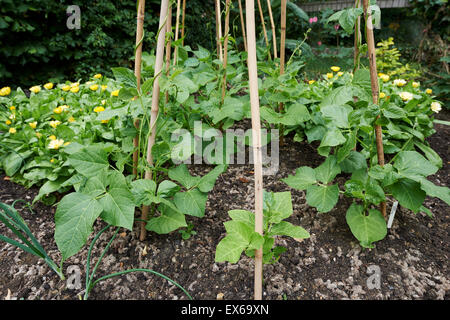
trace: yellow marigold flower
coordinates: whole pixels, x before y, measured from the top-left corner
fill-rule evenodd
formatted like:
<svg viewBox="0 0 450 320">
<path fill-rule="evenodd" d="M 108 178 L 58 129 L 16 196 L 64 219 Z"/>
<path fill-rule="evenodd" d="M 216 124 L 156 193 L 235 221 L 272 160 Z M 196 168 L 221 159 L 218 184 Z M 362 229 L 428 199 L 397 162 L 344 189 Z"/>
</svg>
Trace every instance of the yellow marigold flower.
<svg viewBox="0 0 450 320">
<path fill-rule="evenodd" d="M 53 112 L 57 114 L 59 114 L 63 112 L 63 109 L 60 107 L 56 107 L 58 108 L 54 108 Z"/>
<path fill-rule="evenodd" d="M 102 112 L 106 109 L 105 108 L 101 106 L 97 106 L 99 107 L 95 107 L 93 111 L 97 113 Z"/>
<path fill-rule="evenodd" d="M 64 85 L 62 88 L 62 90 L 67 92 L 68 91 L 72 88 L 68 85 Z"/>
<path fill-rule="evenodd" d="M 9 131 L 10 134 L 15 134 L 17 132 L 15 128 L 10 128 Z"/>
<path fill-rule="evenodd" d="M 9 120 L 7 120 L 5 121 L 6 125 L 10 125 L 12 122 Z"/>
<path fill-rule="evenodd" d="M 120 89 L 116 90 L 115 90 L 111 92 L 111 96 L 115 96 L 118 97 Z"/>
<path fill-rule="evenodd" d="M 50 138 L 48 139 L 52 140 L 56 140 L 57 139 L 55 135 L 52 135 L 48 137 Z"/>
<path fill-rule="evenodd" d="M 340 77 L 345 73 L 343 72 L 339 72 L 337 73 L 338 77 Z"/>
<path fill-rule="evenodd" d="M 431 105 L 431 110 L 436 113 L 440 113 L 438 112 L 442 110 L 441 104 L 438 102 L 432 102 Z"/>
<path fill-rule="evenodd" d="M 431 95 L 432 93 L 432 89 L 428 88 L 425 90 L 425 93 Z"/>
<path fill-rule="evenodd" d="M 385 82 L 389 81 L 390 78 L 389 75 L 383 74 L 381 74 L 380 77 L 381 78 L 383 82 Z"/>
<path fill-rule="evenodd" d="M 62 110 L 67 112 L 70 107 L 67 105 L 62 105 L 58 107 L 62 109 Z"/>
<path fill-rule="evenodd" d="M 9 87 L 2 87 L 4 88 L 0 89 L 0 96 L 6 96 L 10 94 L 11 92 L 11 88 Z"/>
<path fill-rule="evenodd" d="M 50 83 L 46 83 L 44 86 L 45 89 L 50 90 L 52 89 L 54 85 L 52 84 L 54 83 L 48 82 Z"/>
<path fill-rule="evenodd" d="M 310 84 L 310 85 L 316 82 L 315 80 L 310 80 L 309 79 L 308 84 Z"/>
<path fill-rule="evenodd" d="M 42 134 L 38 132 L 36 132 L 36 135 L 38 139 L 42 137 Z"/>
<path fill-rule="evenodd" d="M 397 87 L 401 87 L 405 85 L 406 85 L 407 81 L 406 83 L 406 80 L 402 79 L 395 79 L 394 81 L 394 85 L 399 86 Z"/>
<path fill-rule="evenodd" d="M 413 94 L 409 92 L 402 92 L 398 94 L 400 95 L 399 96 L 403 99 L 402 100 L 406 102 L 412 100 L 413 98 Z"/>
<path fill-rule="evenodd" d="M 56 128 L 61 122 L 57 120 L 53 120 L 55 121 L 50 121 L 49 123 L 51 127 Z"/>
<path fill-rule="evenodd" d="M 90 90 L 95 91 L 98 89 L 98 85 L 96 84 L 90 86 Z"/>
<path fill-rule="evenodd" d="M 53 158 L 49 161 L 52 163 L 56 162 L 55 161 L 55 159 Z"/>
<path fill-rule="evenodd" d="M 74 82 L 76 83 L 71 83 L 70 87 L 71 85 L 72 89 L 73 87 L 77 87 L 81 84 L 78 82 Z"/>
<path fill-rule="evenodd" d="M 420 85 L 420 83 L 416 82 L 412 82 L 413 89 L 414 88 L 418 88 Z"/>
<path fill-rule="evenodd" d="M 79 87 L 77 86 L 73 87 L 69 90 L 73 93 L 75 93 L 79 92 Z"/>
<path fill-rule="evenodd" d="M 102 74 L 97 74 L 93 76 L 95 77 L 93 78 L 98 79 L 102 77 Z"/>
<path fill-rule="evenodd" d="M 51 140 L 48 146 L 49 149 L 53 149 L 56 150 L 60 148 L 64 143 L 64 140 L 60 139 L 54 139 L 56 140 Z"/>
<path fill-rule="evenodd" d="M 36 94 L 41 91 L 41 90 L 40 86 L 34 86 L 29 89 L 29 90 L 34 93 Z"/>
<path fill-rule="evenodd" d="M 37 124 L 36 120 L 35 122 L 33 122 L 29 123 L 29 126 L 34 129 L 36 128 Z"/>
<path fill-rule="evenodd" d="M 75 121 L 75 118 L 73 117 L 71 117 L 67 120 L 71 123 Z"/>
<path fill-rule="evenodd" d="M 16 110 L 16 107 L 14 106 L 12 106 L 9 108 L 11 111 Z"/>
<path fill-rule="evenodd" d="M 101 120 L 101 123 L 105 124 L 109 122 L 109 120 Z"/>
<path fill-rule="evenodd" d="M 101 90 L 104 91 L 107 89 L 107 85 L 101 85 Z"/>
<path fill-rule="evenodd" d="M 333 77 L 333 73 L 327 73 L 326 75 L 328 79 L 334 78 Z"/>
<path fill-rule="evenodd" d="M 331 69 L 332 71 L 337 72 L 340 70 L 340 67 L 336 66 L 332 66 Z"/>
<path fill-rule="evenodd" d="M 386 93 L 380 92 L 379 97 L 381 99 L 385 98 L 386 95 L 384 94 Z"/>
</svg>

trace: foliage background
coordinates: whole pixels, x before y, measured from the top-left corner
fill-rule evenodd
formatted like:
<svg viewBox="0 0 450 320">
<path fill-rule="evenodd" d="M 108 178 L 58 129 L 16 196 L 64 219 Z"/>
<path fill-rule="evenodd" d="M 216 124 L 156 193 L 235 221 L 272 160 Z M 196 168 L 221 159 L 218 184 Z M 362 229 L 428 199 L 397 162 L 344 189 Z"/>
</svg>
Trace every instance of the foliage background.
<svg viewBox="0 0 450 320">
<path fill-rule="evenodd" d="M 51 81 L 87 79 L 89 75 L 100 72 L 112 76 L 111 67 L 121 66 L 132 67 L 135 39 L 136 17 L 136 0 L 131 0 L 0 0 L 0 86 L 30 86 Z M 416 62 L 424 70 L 423 82 L 434 88 L 440 99 L 448 102 L 448 54 L 450 29 L 447 0 L 411 0 L 412 7 L 401 9 L 382 9 L 382 28 L 374 31 L 377 42 L 392 36 L 405 62 Z M 353 37 L 346 34 L 341 28 L 336 30 L 333 24 L 325 24 L 326 19 L 332 14 L 333 10 L 326 10 L 319 13 L 310 13 L 305 17 L 288 8 L 287 38 L 293 41 L 288 49 L 294 49 L 296 44 L 303 40 L 305 32 L 311 28 L 301 54 L 306 62 L 305 77 L 312 77 L 325 72 L 330 64 L 339 65 L 345 69 L 351 69 L 353 61 Z M 199 45 L 213 51 L 215 50 L 215 23 L 214 0 L 188 0 L 186 4 L 186 36 L 185 43 L 195 49 Z M 144 51 L 153 51 L 159 15 L 160 0 L 146 0 Z M 234 45 L 243 50 L 241 30 L 237 1 L 233 1 L 230 22 Z M 73 4 L 81 7 L 81 30 L 70 30 L 66 27 L 67 7 Z M 280 11 L 280 0 L 271 0 L 275 23 L 279 27 Z M 256 12 L 257 33 L 260 46 L 265 46 L 258 12 Z M 266 17 L 266 27 L 270 38 L 271 34 L 266 1 L 261 1 Z M 318 16 L 318 22 L 311 24 L 307 16 Z M 292 1 L 299 5 L 313 0 Z"/>
</svg>

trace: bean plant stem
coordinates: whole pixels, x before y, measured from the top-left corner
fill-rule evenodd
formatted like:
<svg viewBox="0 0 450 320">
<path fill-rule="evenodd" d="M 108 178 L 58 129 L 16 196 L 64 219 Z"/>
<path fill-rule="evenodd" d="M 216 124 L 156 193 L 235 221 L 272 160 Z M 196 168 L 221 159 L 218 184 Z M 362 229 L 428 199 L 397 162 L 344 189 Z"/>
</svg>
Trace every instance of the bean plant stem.
<svg viewBox="0 0 450 320">
<path fill-rule="evenodd" d="M 136 78 L 138 91 L 140 90 L 141 68 L 142 51 L 143 39 L 143 31 L 145 12 L 145 0 L 139 0 L 137 15 L 137 25 L 136 38 L 135 61 L 135 66 L 134 70 Z M 139 159 L 139 138 L 137 134 L 133 140 L 134 149 L 133 154 L 133 175 L 137 178 L 137 170 Z M 139 119 L 135 119 L 134 126 L 139 130 Z"/>
<path fill-rule="evenodd" d="M 363 7 L 366 23 L 366 37 L 367 41 L 369 58 L 370 66 L 370 72 L 372 95 L 374 104 L 378 105 L 379 99 L 379 90 L 376 60 L 375 42 L 374 39 L 372 18 L 371 11 L 369 7 L 369 0 L 363 0 Z M 380 166 L 384 166 L 384 155 L 382 135 L 382 129 L 380 125 L 375 125 L 376 142 L 378 162 Z M 380 210 L 386 219 L 386 202 L 381 202 L 380 206 Z M 380 117 L 378 115 L 377 119 Z"/>
</svg>

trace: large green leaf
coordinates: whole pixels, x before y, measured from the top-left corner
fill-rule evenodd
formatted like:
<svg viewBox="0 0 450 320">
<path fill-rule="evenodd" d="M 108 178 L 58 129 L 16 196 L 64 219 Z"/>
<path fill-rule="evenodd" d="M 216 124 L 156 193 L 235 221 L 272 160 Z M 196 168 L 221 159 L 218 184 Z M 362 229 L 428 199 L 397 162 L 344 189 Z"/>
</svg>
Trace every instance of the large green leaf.
<svg viewBox="0 0 450 320">
<path fill-rule="evenodd" d="M 102 207 L 99 202 L 88 195 L 80 193 L 70 193 L 62 199 L 57 208 L 55 215 L 55 240 L 58 247 L 62 254 L 62 261 L 77 253 L 86 242 L 92 231 L 93 224 L 102 211 Z"/>
<path fill-rule="evenodd" d="M 177 208 L 182 212 L 186 214 L 198 217 L 203 217 L 205 213 L 206 202 L 208 197 L 206 193 L 203 193 L 197 189 L 193 189 L 185 192 L 179 192 L 174 196 L 173 200 Z"/>
<path fill-rule="evenodd" d="M 306 230 L 299 226 L 296 226 L 286 221 L 281 221 L 280 223 L 273 225 L 271 229 L 269 234 L 271 235 L 275 235 L 288 236 L 297 239 L 301 239 L 308 238 L 311 236 L 310 235 Z"/>
<path fill-rule="evenodd" d="M 127 88 L 137 88 L 137 84 L 136 77 L 133 71 L 129 69 L 122 67 L 115 67 L 117 68 L 112 68 L 113 73 L 117 81 L 121 83 Z"/>
<path fill-rule="evenodd" d="M 130 230 L 132 230 L 134 219 L 135 206 L 133 194 L 127 189 L 125 182 L 115 175 L 116 176 L 114 180 L 109 181 L 109 189 L 99 201 L 103 208 L 101 218 L 107 222 L 115 226 L 120 226 Z"/>
<path fill-rule="evenodd" d="M 345 143 L 346 141 L 345 137 L 344 137 L 339 129 L 335 127 L 328 129 L 325 134 L 321 141 L 321 143 L 319 147 L 331 147 L 339 145 Z"/>
<path fill-rule="evenodd" d="M 329 212 L 336 204 L 338 200 L 339 196 L 339 189 L 337 185 L 323 186 L 312 185 L 307 188 L 306 193 L 307 193 L 306 197 L 307 203 L 311 206 L 315 207 L 319 212 Z"/>
<path fill-rule="evenodd" d="M 186 189 L 190 189 L 195 186 L 200 182 L 201 178 L 196 176 L 191 176 L 187 167 L 185 164 L 181 164 L 173 168 L 172 167 L 169 171 L 169 178 L 178 182 L 183 185 Z"/>
<path fill-rule="evenodd" d="M 323 107 L 320 110 L 324 118 L 325 119 L 333 123 L 333 125 L 339 128 L 349 128 L 349 124 L 348 117 L 353 108 L 347 105 L 327 105 Z"/>
<path fill-rule="evenodd" d="M 421 188 L 421 184 L 415 181 L 408 179 L 401 179 L 390 186 L 393 196 L 399 201 L 400 205 L 409 209 L 416 213 L 418 212 L 422 204 L 425 199 L 426 194 Z"/>
<path fill-rule="evenodd" d="M 295 175 L 291 175 L 284 179 L 281 180 L 291 187 L 295 189 L 302 190 L 306 189 L 307 187 L 317 182 L 315 170 L 309 167 L 304 166 L 297 169 L 296 170 Z"/>
<path fill-rule="evenodd" d="M 153 231 L 159 234 L 166 234 L 178 229 L 179 228 L 187 226 L 184 214 L 172 209 L 162 203 L 159 207 L 161 211 L 161 215 L 158 217 L 151 218 L 148 222 L 146 226 L 147 230 Z"/>
<path fill-rule="evenodd" d="M 283 192 L 269 193 L 264 191 L 264 215 L 268 220 L 269 223 L 278 223 L 292 215 L 293 211 L 292 205 L 291 194 L 289 191 Z"/>
<path fill-rule="evenodd" d="M 427 195 L 432 197 L 436 197 L 442 200 L 448 204 L 449 206 L 450 204 L 450 190 L 448 187 L 444 187 L 438 186 L 433 183 L 425 178 L 422 178 L 418 181 L 420 181 L 421 189 L 426 192 Z"/>
<path fill-rule="evenodd" d="M 224 223 L 228 235 L 220 241 L 216 248 L 215 261 L 218 262 L 228 261 L 235 264 L 239 259 L 243 251 L 247 249 L 254 249 L 261 248 L 264 242 L 264 238 L 252 229 L 252 227 L 245 223 L 240 221 L 228 221 Z"/>
<path fill-rule="evenodd" d="M 97 176 L 99 172 L 109 167 L 108 156 L 106 152 L 103 148 L 96 146 L 89 146 L 85 147 L 78 152 L 70 155 L 69 160 L 70 164 L 80 173 L 87 177 Z"/>
<path fill-rule="evenodd" d="M 315 177 L 320 181 L 324 183 L 328 183 L 332 181 L 341 171 L 341 170 L 334 155 L 332 155 L 327 158 L 321 165 L 314 169 L 315 173 Z"/>
<path fill-rule="evenodd" d="M 413 180 L 428 176 L 433 174 L 437 172 L 438 168 L 433 164 L 429 161 L 425 159 L 422 155 L 415 151 L 403 151 L 398 154 L 396 160 L 395 158 L 394 166 L 398 171 L 398 173 Z"/>
<path fill-rule="evenodd" d="M 371 209 L 369 211 L 369 215 L 366 216 L 363 211 L 363 207 L 360 205 L 356 205 L 354 202 L 347 211 L 346 216 L 346 221 L 349 226 L 352 233 L 360 242 L 361 246 L 368 248 L 374 248 L 373 242 L 381 240 L 386 236 L 387 232 L 387 227 L 386 222 L 384 218 L 381 213 L 377 210 Z"/>
<path fill-rule="evenodd" d="M 226 170 L 227 166 L 222 164 L 217 166 L 207 174 L 202 177 L 201 178 L 198 183 L 198 187 L 201 192 L 210 192 L 214 187 L 216 181 L 220 174 L 222 173 Z"/>
</svg>

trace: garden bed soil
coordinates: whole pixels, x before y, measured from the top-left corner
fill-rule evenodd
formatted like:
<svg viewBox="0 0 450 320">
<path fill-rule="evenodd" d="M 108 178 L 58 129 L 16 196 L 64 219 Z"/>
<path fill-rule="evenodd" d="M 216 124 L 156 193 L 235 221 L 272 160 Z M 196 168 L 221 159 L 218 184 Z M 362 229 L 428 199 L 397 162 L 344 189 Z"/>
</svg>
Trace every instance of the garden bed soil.
<svg viewBox="0 0 450 320">
<path fill-rule="evenodd" d="M 280 149 L 280 168 L 277 174 L 264 177 L 264 188 L 277 192 L 291 190 L 294 212 L 289 221 L 303 227 L 311 233 L 310 239 L 297 241 L 280 237 L 276 243 L 289 248 L 276 264 L 264 266 L 263 299 L 449 299 L 450 285 L 448 265 L 449 257 L 449 206 L 439 199 L 427 197 L 425 204 L 435 215 L 432 219 L 422 213 L 416 214 L 399 206 L 394 222 L 385 239 L 376 243 L 375 249 L 362 249 L 351 233 L 345 221 L 345 213 L 352 199 L 341 197 L 336 207 L 329 213 L 320 213 L 306 204 L 304 192 L 291 189 L 280 180 L 295 172 L 296 167 L 306 165 L 316 167 L 323 160 L 311 145 L 288 140 Z M 230 165 L 227 171 L 220 176 L 209 195 L 205 218 L 188 217 L 188 221 L 194 223 L 197 234 L 185 241 L 177 231 L 167 235 L 148 234 L 146 241 L 140 242 L 137 237 L 138 225 L 131 231 L 121 230 L 99 267 L 98 276 L 133 268 L 148 268 L 162 273 L 185 287 L 194 299 L 253 299 L 253 260 L 244 256 L 237 264 L 215 263 L 214 258 L 216 245 L 226 235 L 223 223 L 229 219 L 227 212 L 232 209 L 252 209 L 254 198 L 253 165 Z M 0 242 L 0 299 L 50 299 L 65 300 L 78 299 L 85 291 L 73 281 L 75 273 L 67 274 L 68 269 L 79 268 L 83 287 L 87 247 L 64 263 L 64 270 L 70 279 L 71 289 L 41 260 L 15 247 Z M 89 299 L 147 299 L 174 300 L 187 298 L 180 289 L 165 280 L 147 273 L 131 273 L 101 282 L 91 292 Z M 22 203 L 17 203 L 17 209 L 54 261 L 60 261 L 60 256 L 53 238 L 55 208 L 37 203 L 32 212 Z M 427 140 L 443 159 L 443 168 L 430 178 L 435 184 L 449 186 L 449 126 L 435 124 L 437 132 Z M 37 194 L 38 188 L 25 189 L 0 175 L 0 201 L 10 204 L 18 198 L 31 202 Z M 94 263 L 114 232 L 112 228 L 102 235 L 93 251 Z M 192 174 L 204 174 L 212 168 L 206 165 L 189 166 Z M 376 286 L 371 270 L 380 270 L 380 288 Z M 449 121 L 450 112 L 444 109 L 436 118 Z M 106 225 L 99 219 L 94 225 L 96 233 Z M 1 225 L 0 233 L 11 236 L 11 232 Z M 388 213 L 393 202 L 388 199 Z"/>
</svg>

